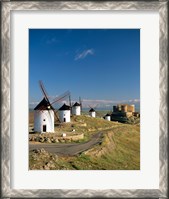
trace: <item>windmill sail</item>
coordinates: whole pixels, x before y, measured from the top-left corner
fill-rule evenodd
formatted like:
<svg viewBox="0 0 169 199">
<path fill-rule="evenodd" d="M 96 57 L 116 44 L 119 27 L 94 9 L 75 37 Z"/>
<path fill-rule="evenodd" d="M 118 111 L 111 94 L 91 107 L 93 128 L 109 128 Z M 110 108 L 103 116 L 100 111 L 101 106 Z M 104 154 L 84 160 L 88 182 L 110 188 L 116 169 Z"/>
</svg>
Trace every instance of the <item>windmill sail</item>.
<svg viewBox="0 0 169 199">
<path fill-rule="evenodd" d="M 80 96 L 79 99 L 79 100 L 81 111 L 82 113 L 82 101 Z"/>
<path fill-rule="evenodd" d="M 65 92 L 61 95 L 60 95 L 54 99 L 52 103 L 51 104 L 57 103 L 62 101 L 70 96 L 70 92 L 68 91 Z"/>
<path fill-rule="evenodd" d="M 48 97 L 48 95 L 42 81 L 40 79 L 39 83 L 42 93 L 47 101 L 50 103 Z"/>
<path fill-rule="evenodd" d="M 48 95 L 44 86 L 43 82 L 41 81 L 39 81 L 39 83 L 42 93 L 43 94 L 46 101 L 48 105 L 47 108 L 48 106 L 48 110 L 52 109 L 54 112 L 54 114 L 57 120 L 60 122 L 60 120 L 58 116 L 56 111 L 55 110 L 52 105 L 55 103 L 57 103 L 64 100 L 65 99 L 69 96 L 70 96 L 70 92 L 68 91 L 65 92 L 61 95 L 55 98 L 53 102 L 51 103 L 48 97 Z"/>
</svg>

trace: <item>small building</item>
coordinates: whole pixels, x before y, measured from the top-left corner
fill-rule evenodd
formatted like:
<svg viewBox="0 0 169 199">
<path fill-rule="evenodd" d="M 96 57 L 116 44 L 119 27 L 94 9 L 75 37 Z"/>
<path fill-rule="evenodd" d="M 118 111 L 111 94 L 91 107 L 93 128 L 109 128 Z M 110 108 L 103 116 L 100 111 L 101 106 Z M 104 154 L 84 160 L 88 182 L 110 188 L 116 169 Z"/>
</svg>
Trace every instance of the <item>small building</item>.
<svg viewBox="0 0 169 199">
<path fill-rule="evenodd" d="M 44 133 L 48 132 L 53 133 L 54 131 L 54 108 L 49 104 L 45 98 L 43 98 L 43 99 L 34 109 L 34 132 Z"/>
<path fill-rule="evenodd" d="M 92 107 L 89 111 L 89 115 L 92 117 L 96 117 L 96 113 L 94 109 Z"/>
<path fill-rule="evenodd" d="M 105 120 L 110 121 L 111 121 L 111 115 L 107 113 L 104 117 Z"/>
<path fill-rule="evenodd" d="M 70 108 L 71 110 L 70 106 L 69 106 L 65 104 L 59 109 L 59 118 L 60 122 L 66 122 L 64 123 L 70 122 Z"/>
<path fill-rule="evenodd" d="M 72 107 L 72 115 L 81 115 L 81 106 L 77 101 Z"/>
</svg>

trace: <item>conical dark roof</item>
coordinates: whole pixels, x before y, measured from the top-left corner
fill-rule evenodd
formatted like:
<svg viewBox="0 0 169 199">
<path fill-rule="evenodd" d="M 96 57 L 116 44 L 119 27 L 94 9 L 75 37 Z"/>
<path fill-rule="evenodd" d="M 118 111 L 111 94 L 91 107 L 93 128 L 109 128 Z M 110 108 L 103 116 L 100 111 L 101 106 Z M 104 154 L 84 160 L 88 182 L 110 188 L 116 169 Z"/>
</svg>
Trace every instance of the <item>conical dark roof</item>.
<svg viewBox="0 0 169 199">
<path fill-rule="evenodd" d="M 69 106 L 65 104 L 58 110 L 70 110 L 70 106 Z"/>
<path fill-rule="evenodd" d="M 105 116 L 111 116 L 108 112 Z"/>
<path fill-rule="evenodd" d="M 45 110 L 54 109 L 47 101 L 44 97 L 43 100 L 33 109 L 36 110 Z"/>
<path fill-rule="evenodd" d="M 88 111 L 90 112 L 94 112 L 96 111 L 92 108 Z"/>
<path fill-rule="evenodd" d="M 80 105 L 77 101 L 73 106 L 73 107 L 76 106 L 80 106 Z"/>
</svg>

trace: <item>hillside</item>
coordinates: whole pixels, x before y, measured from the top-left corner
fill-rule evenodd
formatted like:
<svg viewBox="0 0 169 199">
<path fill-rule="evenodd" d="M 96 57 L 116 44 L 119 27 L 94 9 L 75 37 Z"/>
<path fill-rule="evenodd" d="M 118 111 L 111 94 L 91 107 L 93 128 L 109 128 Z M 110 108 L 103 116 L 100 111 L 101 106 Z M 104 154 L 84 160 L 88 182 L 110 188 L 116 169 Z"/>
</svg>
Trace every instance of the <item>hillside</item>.
<svg viewBox="0 0 169 199">
<path fill-rule="evenodd" d="M 102 119 L 98 118 L 91 118 L 87 116 L 74 116 L 72 119 L 72 123 L 63 125 L 59 129 L 56 125 L 57 132 L 65 131 L 63 132 L 71 131 L 72 127 L 78 132 L 83 132 L 88 139 L 83 140 L 86 141 L 94 134 L 99 131 L 103 131 L 103 138 L 101 143 L 86 151 L 78 155 L 72 156 L 66 156 L 49 153 L 44 150 L 35 150 L 30 152 L 30 169 L 42 169 L 71 170 L 140 170 L 140 129 L 139 125 L 122 124 L 114 122 L 106 121 Z"/>
</svg>

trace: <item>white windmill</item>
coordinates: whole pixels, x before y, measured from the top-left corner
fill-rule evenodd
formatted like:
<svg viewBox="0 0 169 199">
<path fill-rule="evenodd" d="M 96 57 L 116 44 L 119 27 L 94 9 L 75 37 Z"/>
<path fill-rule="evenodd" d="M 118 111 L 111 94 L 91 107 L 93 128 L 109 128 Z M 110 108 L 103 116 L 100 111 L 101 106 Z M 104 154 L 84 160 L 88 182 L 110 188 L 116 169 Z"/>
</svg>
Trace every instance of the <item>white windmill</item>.
<svg viewBox="0 0 169 199">
<path fill-rule="evenodd" d="M 81 115 L 81 104 L 77 102 L 72 106 L 72 115 Z"/>
<path fill-rule="evenodd" d="M 104 117 L 105 120 L 110 121 L 111 121 L 111 116 L 108 112 Z"/>
<path fill-rule="evenodd" d="M 56 119 L 59 123 L 61 122 L 58 117 L 57 114 L 56 110 L 54 109 L 53 104 L 57 103 L 60 101 L 61 101 L 66 98 L 70 95 L 70 92 L 68 91 L 64 93 L 58 97 L 53 100 L 53 102 L 50 102 L 46 91 L 42 82 L 43 81 L 39 81 L 40 87 L 42 92 L 44 96 L 43 100 L 34 108 L 34 132 L 38 132 L 43 133 L 48 132 L 53 133 L 54 131 L 54 126 L 55 120 L 54 122 L 54 117 L 56 117 Z"/>
<path fill-rule="evenodd" d="M 73 115 L 81 115 L 82 109 L 82 101 L 80 96 L 79 98 L 79 102 L 80 103 L 76 102 L 73 104 L 71 101 L 71 96 L 69 96 L 69 100 L 70 110 L 70 114 Z"/>
<path fill-rule="evenodd" d="M 89 111 L 89 115 L 92 117 L 96 117 L 96 112 L 92 107 Z"/>
<path fill-rule="evenodd" d="M 65 123 L 70 122 L 71 107 L 65 104 L 60 108 L 59 109 L 59 118 L 60 122 L 64 122 Z"/>
<path fill-rule="evenodd" d="M 90 107 L 89 114 L 91 117 L 96 117 L 96 112 L 94 108 L 90 106 L 88 107 Z"/>
<path fill-rule="evenodd" d="M 98 104 L 93 107 L 88 105 L 90 109 L 89 111 L 89 115 L 92 117 L 96 117 L 96 110 L 95 110 Z"/>
<path fill-rule="evenodd" d="M 34 131 L 37 132 L 43 133 L 48 132 L 52 132 L 50 133 L 54 132 L 54 114 L 53 107 L 49 105 L 49 104 L 45 98 L 43 98 L 43 99 L 34 109 Z"/>
</svg>

